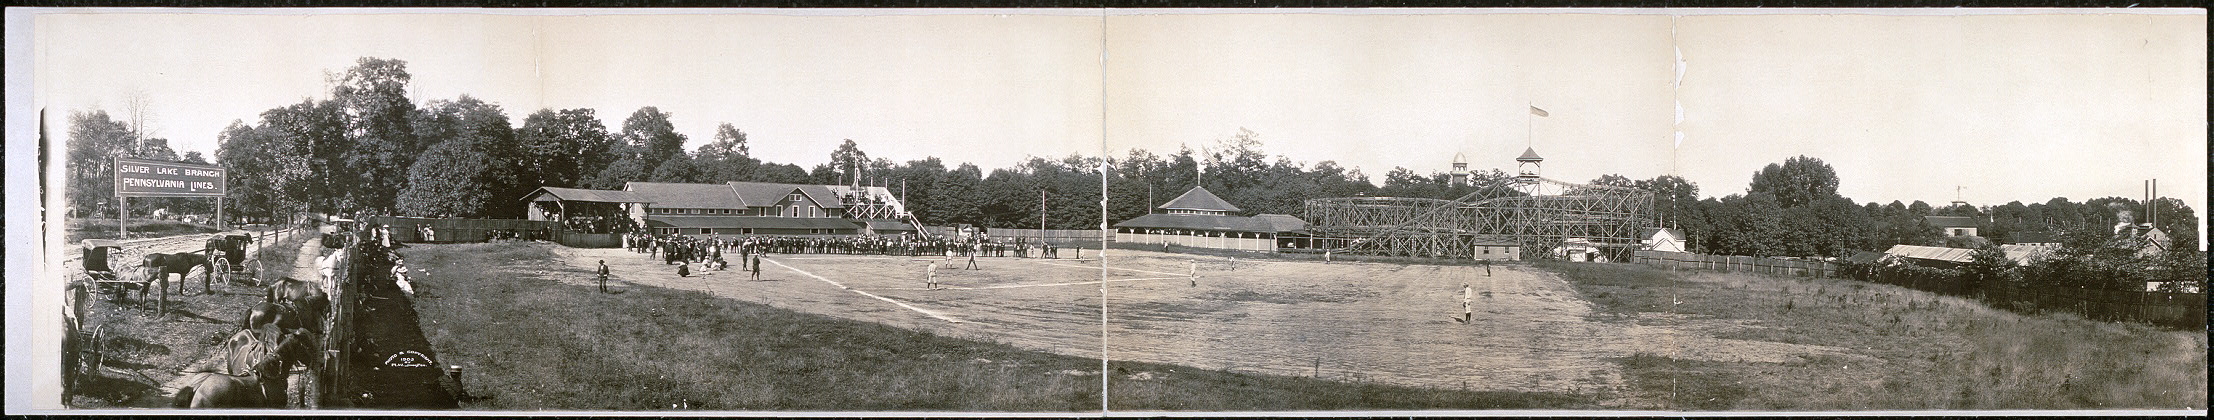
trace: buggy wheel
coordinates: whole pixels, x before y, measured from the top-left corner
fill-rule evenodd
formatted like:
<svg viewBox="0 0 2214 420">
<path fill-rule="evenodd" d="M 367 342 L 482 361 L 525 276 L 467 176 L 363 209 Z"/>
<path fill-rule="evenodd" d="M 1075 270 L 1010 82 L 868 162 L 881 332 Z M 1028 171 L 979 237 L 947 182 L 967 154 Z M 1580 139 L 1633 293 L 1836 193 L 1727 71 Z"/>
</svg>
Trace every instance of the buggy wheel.
<svg viewBox="0 0 2214 420">
<path fill-rule="evenodd" d="M 91 353 L 81 357 L 83 363 L 78 374 L 81 377 L 85 375 L 97 375 L 104 361 L 105 354 L 104 325 L 102 325 L 94 328 L 87 342 L 80 344 L 84 348 L 80 350 Z"/>
<path fill-rule="evenodd" d="M 219 278 L 227 284 L 233 282 L 231 264 L 227 258 L 219 257 L 213 260 L 209 267 L 211 278 Z"/>
<path fill-rule="evenodd" d="M 258 287 L 265 286 L 260 276 L 264 273 L 263 268 L 264 268 L 262 259 L 258 258 L 249 258 L 247 269 L 252 272 L 251 278 L 254 286 Z"/>
</svg>

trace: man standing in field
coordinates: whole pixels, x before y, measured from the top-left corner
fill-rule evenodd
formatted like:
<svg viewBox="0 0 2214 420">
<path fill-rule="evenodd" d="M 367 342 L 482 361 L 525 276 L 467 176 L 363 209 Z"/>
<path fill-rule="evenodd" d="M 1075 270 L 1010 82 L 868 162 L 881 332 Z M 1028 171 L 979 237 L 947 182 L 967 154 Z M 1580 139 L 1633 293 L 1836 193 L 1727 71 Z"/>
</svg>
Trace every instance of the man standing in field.
<svg viewBox="0 0 2214 420">
<path fill-rule="evenodd" d="M 1462 304 L 1464 311 L 1464 315 L 1456 320 L 1464 324 L 1468 324 L 1472 322 L 1473 316 L 1473 289 L 1471 285 L 1464 283 Z"/>
<path fill-rule="evenodd" d="M 936 261 L 928 262 L 926 269 L 926 290 L 936 290 L 938 287 L 935 278 L 935 274 L 938 267 Z"/>
<path fill-rule="evenodd" d="M 1191 287 L 1196 287 L 1197 273 L 1197 260 L 1191 260 L 1189 267 L 1189 278 Z"/>
<path fill-rule="evenodd" d="M 750 278 L 754 281 L 758 281 L 762 280 L 760 254 L 756 253 L 751 256 L 752 261 L 751 262 Z"/>
<path fill-rule="evenodd" d="M 607 290 L 606 283 L 610 274 L 610 270 L 603 260 L 599 260 L 598 263 L 597 275 L 599 291 L 605 293 Z"/>
<path fill-rule="evenodd" d="M 973 244 L 969 247 L 970 251 L 966 253 L 968 254 L 966 269 L 971 270 L 975 270 L 979 269 L 977 262 L 977 254 L 981 252 L 981 245 Z"/>
</svg>

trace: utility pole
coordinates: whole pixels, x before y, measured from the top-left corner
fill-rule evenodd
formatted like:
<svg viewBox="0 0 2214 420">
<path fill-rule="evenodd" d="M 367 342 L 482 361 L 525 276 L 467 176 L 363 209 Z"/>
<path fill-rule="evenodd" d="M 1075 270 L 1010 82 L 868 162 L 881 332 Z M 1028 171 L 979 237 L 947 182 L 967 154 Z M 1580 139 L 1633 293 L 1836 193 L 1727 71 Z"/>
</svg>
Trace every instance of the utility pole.
<svg viewBox="0 0 2214 420">
<path fill-rule="evenodd" d="M 1046 214 L 1046 200 L 1047 194 L 1045 190 L 1041 189 L 1040 194 L 1041 199 L 1040 214 L 1040 222 L 1039 235 L 1041 247 L 1045 244 Z"/>
</svg>

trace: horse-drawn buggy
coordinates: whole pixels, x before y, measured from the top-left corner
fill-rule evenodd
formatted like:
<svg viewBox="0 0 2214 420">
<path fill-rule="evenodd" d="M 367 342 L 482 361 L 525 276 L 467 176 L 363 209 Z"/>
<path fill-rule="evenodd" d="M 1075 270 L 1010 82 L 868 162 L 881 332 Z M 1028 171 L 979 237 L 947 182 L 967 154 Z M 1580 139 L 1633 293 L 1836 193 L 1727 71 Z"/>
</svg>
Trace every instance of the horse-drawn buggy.
<svg viewBox="0 0 2214 420">
<path fill-rule="evenodd" d="M 249 258 L 245 249 L 253 242 L 253 236 L 245 234 L 227 234 L 214 236 L 207 240 L 204 252 L 210 261 L 209 267 L 211 276 L 235 283 L 238 275 L 244 274 L 249 279 L 255 279 L 255 285 L 259 286 L 258 277 L 261 272 L 261 261 L 257 258 Z"/>
<path fill-rule="evenodd" d="M 67 286 L 64 317 L 65 329 L 62 344 L 62 363 L 63 397 L 65 401 L 76 389 L 77 385 L 84 376 L 96 374 L 104 361 L 104 326 L 86 326 L 87 307 L 91 302 L 91 289 L 98 285 L 72 280 Z"/>
<path fill-rule="evenodd" d="M 117 261 L 137 261 L 133 254 L 120 242 L 111 240 L 89 239 L 83 241 L 80 245 L 82 249 L 80 267 L 86 281 L 80 285 L 91 287 L 89 291 L 122 297 L 135 290 L 139 293 L 142 300 L 150 290 L 150 286 L 153 280 L 151 276 L 127 276 L 117 270 L 113 263 Z"/>
</svg>

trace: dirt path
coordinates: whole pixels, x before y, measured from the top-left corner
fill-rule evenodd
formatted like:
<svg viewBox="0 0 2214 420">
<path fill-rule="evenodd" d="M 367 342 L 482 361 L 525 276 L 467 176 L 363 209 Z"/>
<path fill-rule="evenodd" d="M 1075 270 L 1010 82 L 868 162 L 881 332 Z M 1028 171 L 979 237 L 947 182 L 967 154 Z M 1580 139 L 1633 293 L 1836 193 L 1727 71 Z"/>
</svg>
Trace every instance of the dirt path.
<svg viewBox="0 0 2214 420">
<path fill-rule="evenodd" d="M 356 350 L 351 360 L 339 361 L 350 365 L 348 377 L 332 380 L 338 395 L 347 397 L 336 403 L 345 408 L 402 409 L 452 409 L 460 407 L 456 398 L 445 383 L 440 356 L 422 332 L 411 295 L 395 284 L 391 264 L 364 255 L 353 262 L 362 300 L 353 322 L 353 339 Z M 420 252 L 418 247 L 404 250 Z"/>
</svg>

